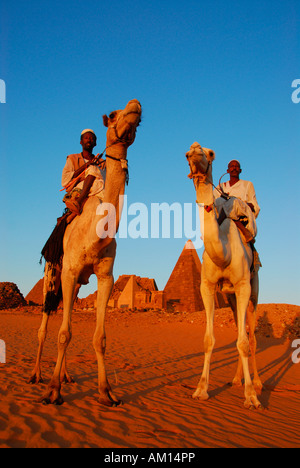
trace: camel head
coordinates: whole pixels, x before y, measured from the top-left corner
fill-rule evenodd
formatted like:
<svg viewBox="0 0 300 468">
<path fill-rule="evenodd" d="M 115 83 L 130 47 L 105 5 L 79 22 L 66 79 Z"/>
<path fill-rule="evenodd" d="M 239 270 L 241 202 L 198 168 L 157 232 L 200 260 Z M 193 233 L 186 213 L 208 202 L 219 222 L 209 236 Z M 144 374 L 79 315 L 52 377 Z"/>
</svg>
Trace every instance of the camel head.
<svg viewBox="0 0 300 468">
<path fill-rule="evenodd" d="M 129 101 L 125 108 L 122 110 L 117 110 L 110 113 L 109 116 L 105 115 L 103 116 L 103 120 L 104 126 L 108 127 L 107 134 L 107 147 L 110 146 L 115 145 L 118 147 L 123 146 L 123 148 L 127 148 L 134 142 L 137 128 L 141 122 L 141 118 L 142 110 L 141 105 L 138 100 L 134 99 Z"/>
<path fill-rule="evenodd" d="M 199 143 L 196 142 L 191 145 L 190 150 L 186 153 L 186 157 L 188 161 L 190 168 L 191 173 L 187 176 L 191 179 L 196 179 L 200 182 L 205 182 L 208 177 L 211 177 L 211 166 L 212 162 L 215 158 L 215 154 L 213 150 L 206 148 L 202 147 Z"/>
</svg>

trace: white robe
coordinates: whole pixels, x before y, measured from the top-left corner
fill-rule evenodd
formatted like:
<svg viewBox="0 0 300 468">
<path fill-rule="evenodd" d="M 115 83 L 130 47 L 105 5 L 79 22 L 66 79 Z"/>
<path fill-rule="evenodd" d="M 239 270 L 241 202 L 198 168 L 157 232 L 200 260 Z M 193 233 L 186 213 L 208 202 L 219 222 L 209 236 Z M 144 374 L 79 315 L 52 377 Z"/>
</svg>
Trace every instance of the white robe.
<svg viewBox="0 0 300 468">
<path fill-rule="evenodd" d="M 260 211 L 260 208 L 257 202 L 255 191 L 252 181 L 241 180 L 241 178 L 237 183 L 232 186 L 230 186 L 229 182 L 220 183 L 224 192 L 230 196 L 235 197 L 247 203 L 252 203 L 254 207 L 254 214 L 256 219 Z M 216 188 L 214 191 L 214 196 L 217 200 L 221 195 Z"/>
<path fill-rule="evenodd" d="M 236 220 L 243 218 L 247 218 L 247 223 L 246 227 L 251 233 L 255 237 L 257 233 L 256 219 L 259 213 L 260 208 L 257 202 L 255 191 L 252 182 L 243 180 L 240 180 L 232 186 L 227 182 L 221 184 L 223 191 L 230 196 L 229 200 L 225 200 L 217 189 L 214 190 L 214 194 L 215 202 L 218 213 L 223 209 L 227 217 Z M 248 203 L 252 203 L 254 207 L 254 213 L 248 205 Z"/>
</svg>

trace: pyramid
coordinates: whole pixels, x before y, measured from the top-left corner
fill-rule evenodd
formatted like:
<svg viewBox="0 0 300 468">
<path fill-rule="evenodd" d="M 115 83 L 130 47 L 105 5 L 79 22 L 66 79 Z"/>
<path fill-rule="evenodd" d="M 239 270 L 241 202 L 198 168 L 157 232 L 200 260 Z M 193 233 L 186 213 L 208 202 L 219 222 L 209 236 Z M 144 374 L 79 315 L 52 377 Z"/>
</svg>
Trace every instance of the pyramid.
<svg viewBox="0 0 300 468">
<path fill-rule="evenodd" d="M 182 311 L 193 312 L 204 309 L 202 298 L 200 293 L 201 273 L 201 263 L 192 241 L 187 241 L 181 254 L 164 289 L 165 302 L 168 309 L 172 309 L 175 311 Z"/>
<path fill-rule="evenodd" d="M 39 280 L 27 295 L 25 298 L 26 300 L 29 304 L 42 305 L 43 303 L 43 288 L 44 280 L 43 278 Z"/>
<path fill-rule="evenodd" d="M 204 310 L 204 306 L 200 291 L 201 277 L 201 263 L 198 255 L 192 241 L 187 241 L 181 254 L 164 289 L 164 298 L 167 309 L 177 311 L 196 312 L 194 311 Z M 221 292 L 217 291 L 215 298 L 215 304 L 217 308 L 227 307 L 228 303 L 226 298 Z"/>
<path fill-rule="evenodd" d="M 10 309 L 20 307 L 27 305 L 27 303 L 23 296 L 18 287 L 15 283 L 11 282 L 0 282 L 0 309 Z"/>
</svg>

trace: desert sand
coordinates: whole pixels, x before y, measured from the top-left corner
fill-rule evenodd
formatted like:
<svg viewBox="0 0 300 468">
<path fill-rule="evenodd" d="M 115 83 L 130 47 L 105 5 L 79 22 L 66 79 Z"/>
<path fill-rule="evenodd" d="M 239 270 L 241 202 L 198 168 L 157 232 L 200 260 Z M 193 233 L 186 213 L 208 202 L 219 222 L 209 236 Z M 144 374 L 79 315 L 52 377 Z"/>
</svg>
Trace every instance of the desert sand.
<svg viewBox="0 0 300 468">
<path fill-rule="evenodd" d="M 198 382 L 203 364 L 203 339 L 205 328 L 205 312 L 170 314 L 163 310 L 142 311 L 108 310 L 106 322 L 107 342 L 106 361 L 110 382 L 116 395 L 123 400 L 123 405 L 116 408 L 107 408 L 97 404 L 97 367 L 92 341 L 95 324 L 95 313 L 89 310 L 73 312 L 73 338 L 68 350 L 68 369 L 75 380 L 75 384 L 63 384 L 62 393 L 65 401 L 62 406 L 45 406 L 38 401 L 51 377 L 55 363 L 57 334 L 62 318 L 61 311 L 51 318 L 42 362 L 44 383 L 37 385 L 26 384 L 35 363 L 37 347 L 37 333 L 41 318 L 40 307 L 25 307 L 0 311 L 0 338 L 6 342 L 6 362 L 0 365 L 0 448 L 189 448 L 279 447 L 283 448 L 300 447 L 300 364 L 292 363 L 293 341 L 300 338 L 299 329 L 300 307 L 283 304 L 262 304 L 258 306 L 257 349 L 257 360 L 264 389 L 259 398 L 265 409 L 249 411 L 243 407 L 243 389 L 228 385 L 234 375 L 237 363 L 236 328 L 229 309 L 216 310 L 215 328 L 216 344 L 212 360 L 210 379 L 210 399 L 205 402 L 194 401 L 191 396 Z"/>
</svg>

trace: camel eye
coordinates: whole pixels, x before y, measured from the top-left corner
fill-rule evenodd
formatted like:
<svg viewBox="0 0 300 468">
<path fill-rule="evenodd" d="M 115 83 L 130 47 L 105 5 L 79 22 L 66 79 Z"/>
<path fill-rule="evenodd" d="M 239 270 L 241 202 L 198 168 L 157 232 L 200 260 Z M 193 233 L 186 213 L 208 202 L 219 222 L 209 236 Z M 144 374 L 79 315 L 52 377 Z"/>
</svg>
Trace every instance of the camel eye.
<svg viewBox="0 0 300 468">
<path fill-rule="evenodd" d="M 110 113 L 109 116 L 110 119 L 114 119 L 114 118 L 116 114 L 116 112 L 114 111 Z"/>
</svg>

